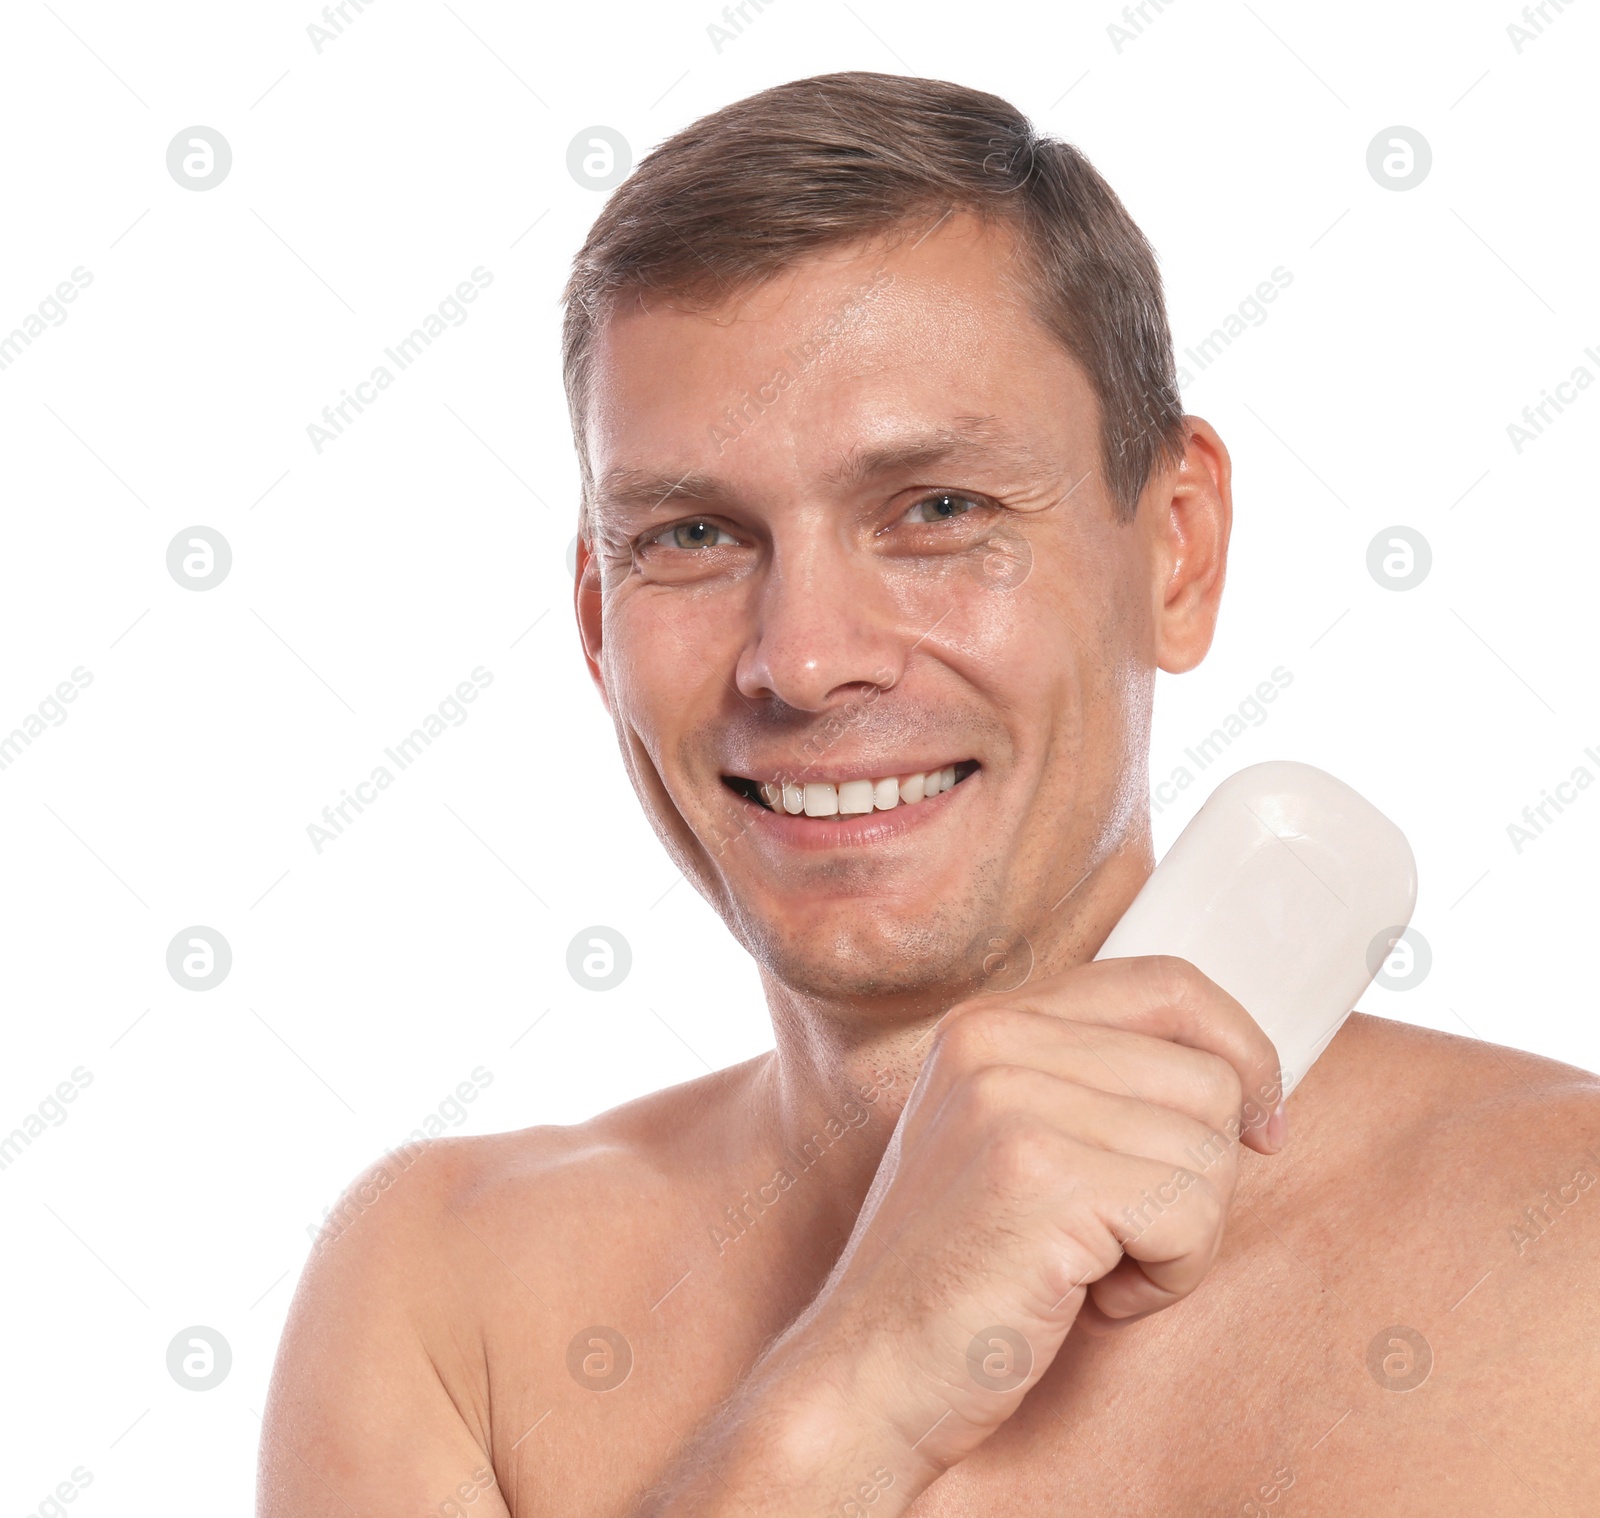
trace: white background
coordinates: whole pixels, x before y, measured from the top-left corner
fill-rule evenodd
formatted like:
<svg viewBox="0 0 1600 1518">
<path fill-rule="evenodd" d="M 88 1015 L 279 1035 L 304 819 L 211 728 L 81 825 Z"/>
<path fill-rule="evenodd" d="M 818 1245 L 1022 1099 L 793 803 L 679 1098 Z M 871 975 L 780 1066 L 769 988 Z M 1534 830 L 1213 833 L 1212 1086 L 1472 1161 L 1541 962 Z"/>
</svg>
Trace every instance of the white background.
<svg viewBox="0 0 1600 1518">
<path fill-rule="evenodd" d="M 851 67 L 945 77 L 1001 93 L 1091 155 L 1162 254 L 1178 346 L 1195 345 L 1280 265 L 1293 283 L 1186 393 L 1234 449 L 1238 526 L 1218 643 L 1199 672 L 1160 685 L 1151 772 L 1160 778 L 1279 664 L 1294 678 L 1269 715 L 1155 822 L 1161 850 L 1223 774 L 1266 757 L 1303 758 L 1346 778 L 1405 828 L 1421 864 L 1417 925 L 1434 954 L 1422 985 L 1365 997 L 1366 1010 L 1600 1067 L 1591 948 L 1599 786 L 1517 853 L 1506 828 L 1600 744 L 1593 664 L 1597 386 L 1518 453 L 1506 428 L 1600 346 L 1594 285 L 1595 8 L 1569 7 L 1517 50 L 1511 3 L 1289 5 L 1286 0 L 1177 0 L 1117 49 L 1111 3 L 987 8 L 880 0 L 775 0 L 718 50 L 711 0 L 547 8 L 479 0 L 376 0 L 318 53 L 312 4 L 15 3 L 5 11 L 0 334 L 82 265 L 93 282 L 1 375 L 0 734 L 18 724 L 80 665 L 93 682 L 0 776 L 5 938 L 1 1135 L 81 1065 L 93 1081 L 0 1175 L 5 1252 L 3 1512 L 28 1513 L 79 1465 L 94 1474 L 73 1512 L 247 1511 L 269 1364 L 313 1225 L 348 1180 L 482 1067 L 493 1076 L 454 1133 L 568 1122 L 769 1045 L 754 971 L 647 831 L 580 661 L 565 572 L 577 481 L 558 376 L 558 296 L 568 262 L 603 199 L 568 175 L 567 144 L 596 123 L 621 131 L 638 155 L 694 118 L 776 81 Z M 306 427 L 479 265 L 494 276 L 470 312 L 320 455 Z M 494 677 L 468 712 L 319 856 L 305 830 L 478 665 Z M 628 980 L 598 995 L 568 976 L 566 945 L 591 923 L 617 929 L 633 947 Z M 165 1370 L 168 1341 L 198 1324 L 231 1344 L 233 1371 L 213 1392 L 182 1389 Z M 228 939 L 233 970 L 213 991 L 184 990 L 165 969 L 172 936 L 198 923 Z M 1383 589 L 1365 567 L 1373 535 L 1398 523 L 1426 536 L 1434 567 L 1415 590 Z M 229 540 L 234 565 L 215 590 L 182 589 L 165 567 L 168 542 L 198 523 Z M 233 168 L 214 190 L 182 189 L 166 169 L 168 142 L 197 123 L 228 139 Z M 1432 144 L 1427 180 L 1396 193 L 1368 173 L 1368 142 L 1398 123 Z"/>
</svg>

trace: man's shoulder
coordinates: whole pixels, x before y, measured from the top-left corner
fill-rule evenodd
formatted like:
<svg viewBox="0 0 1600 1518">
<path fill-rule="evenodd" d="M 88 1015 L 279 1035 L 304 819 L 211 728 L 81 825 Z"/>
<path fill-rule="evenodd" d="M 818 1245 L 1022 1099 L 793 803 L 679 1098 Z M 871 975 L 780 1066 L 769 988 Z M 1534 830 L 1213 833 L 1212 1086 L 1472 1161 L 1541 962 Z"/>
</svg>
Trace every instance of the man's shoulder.
<svg viewBox="0 0 1600 1518">
<path fill-rule="evenodd" d="M 1600 1257 L 1600 1076 L 1527 1052 L 1381 1019 L 1357 1016 L 1331 1045 L 1325 1081 L 1320 1065 L 1306 1081 L 1305 1155 L 1285 1176 L 1291 1184 L 1264 1204 L 1272 1221 L 1319 1262 L 1324 1285 L 1367 1315 L 1415 1325 L 1429 1337 L 1461 1341 L 1456 1355 L 1489 1373 L 1539 1343 L 1552 1359 L 1546 1389 L 1576 1389 L 1582 1366 L 1566 1352 L 1584 1336 L 1600 1334 L 1595 1264 Z M 1291 1158 L 1297 1141 L 1292 1099 L 1290 1144 L 1279 1160 Z M 1570 1360 L 1563 1376 L 1553 1360 Z"/>
<path fill-rule="evenodd" d="M 509 1363 L 512 1390 L 529 1355 L 559 1355 L 576 1325 L 595 1321 L 594 1308 L 625 1298 L 640 1260 L 666 1254 L 680 1227 L 684 1178 L 693 1174 L 695 1148 L 738 1094 L 748 1066 L 649 1095 L 582 1123 L 403 1143 L 371 1163 L 331 1208 L 299 1284 L 274 1373 L 263 1480 L 300 1502 L 304 1460 L 348 1461 L 353 1450 L 378 1459 L 397 1481 L 423 1470 L 444 1448 L 450 1468 L 476 1472 L 494 1437 L 491 1364 Z M 432 1428 L 435 1442 L 417 1444 L 408 1431 Z"/>
<path fill-rule="evenodd" d="M 1328 1052 L 1337 1055 L 1323 1101 L 1322 1122 L 1341 1110 L 1351 1122 L 1361 1112 L 1369 1131 L 1381 1132 L 1386 1143 L 1401 1140 L 1441 1159 L 1454 1155 L 1483 1173 L 1499 1170 L 1522 1171 L 1531 1157 L 1548 1148 L 1563 1152 L 1577 1136 L 1586 1145 L 1600 1142 L 1600 1075 L 1547 1057 L 1488 1041 L 1355 1013 Z"/>
<path fill-rule="evenodd" d="M 365 1231 L 369 1249 L 383 1255 L 400 1251 L 412 1260 L 460 1252 L 463 1239 L 474 1236 L 493 1255 L 502 1244 L 520 1254 L 532 1240 L 553 1256 L 583 1245 L 586 1236 L 620 1226 L 637 1237 L 652 1216 L 670 1210 L 679 1178 L 694 1166 L 698 1132 L 715 1121 L 723 1103 L 748 1080 L 757 1061 L 641 1096 L 579 1123 L 542 1125 L 482 1136 L 448 1136 L 396 1147 L 376 1160 L 352 1183 L 328 1218 L 316 1248 L 318 1256 Z"/>
<path fill-rule="evenodd" d="M 1414 1168 L 1413 1189 L 1435 1199 L 1430 1211 L 1441 1250 L 1484 1260 L 1486 1270 L 1525 1273 L 1530 1293 L 1522 1308 L 1548 1315 L 1571 1312 L 1574 1303 L 1553 1296 L 1556 1279 L 1579 1271 L 1589 1278 L 1600 1251 L 1600 1076 L 1561 1061 L 1475 1039 L 1386 1023 L 1380 1034 L 1416 1071 L 1420 1101 L 1398 1130 Z"/>
<path fill-rule="evenodd" d="M 1476 1216 L 1495 1216 L 1534 1181 L 1551 1185 L 1558 1171 L 1564 1181 L 1586 1157 L 1600 1178 L 1600 1075 L 1525 1051 L 1376 1017 L 1354 1014 L 1290 1104 L 1292 1155 L 1298 1130 L 1307 1141 L 1304 1161 L 1291 1160 L 1285 1171 L 1319 1194 L 1338 1198 L 1344 1216 L 1389 1215 L 1388 1232 L 1401 1226 L 1393 1210 L 1403 1199 L 1428 1201 L 1411 1216 L 1465 1225 Z"/>
<path fill-rule="evenodd" d="M 1370 1449 L 1382 1448 L 1384 1461 L 1409 1460 L 1442 1490 L 1469 1469 L 1491 1485 L 1515 1468 L 1564 1511 L 1586 1510 L 1593 1482 L 1587 1450 L 1600 1403 L 1593 1349 L 1600 1333 L 1600 1076 L 1520 1049 L 1358 1015 L 1306 1081 L 1305 1152 L 1293 1186 L 1263 1201 L 1258 1261 L 1275 1260 L 1294 1310 L 1301 1353 L 1323 1352 L 1333 1387 L 1363 1414 Z M 1291 1156 L 1297 1137 L 1292 1115 L 1289 1147 L 1267 1167 Z M 1393 1395 L 1418 1389 L 1417 1403 Z"/>
</svg>

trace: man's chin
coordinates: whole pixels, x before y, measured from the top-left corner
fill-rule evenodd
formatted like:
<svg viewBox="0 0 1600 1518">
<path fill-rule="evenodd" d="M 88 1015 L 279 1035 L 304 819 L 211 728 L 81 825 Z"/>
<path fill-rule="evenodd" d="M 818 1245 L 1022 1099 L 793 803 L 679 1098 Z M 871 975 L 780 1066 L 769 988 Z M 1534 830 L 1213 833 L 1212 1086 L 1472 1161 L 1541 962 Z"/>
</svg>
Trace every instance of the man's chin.
<svg viewBox="0 0 1600 1518">
<path fill-rule="evenodd" d="M 873 925 L 872 930 L 835 926 L 831 932 L 801 934 L 766 923 L 745 923 L 740 938 L 763 971 L 796 995 L 827 1001 L 912 1003 L 918 1012 L 945 1007 L 983 987 L 985 954 L 991 934 L 931 915 L 928 921 Z"/>
</svg>

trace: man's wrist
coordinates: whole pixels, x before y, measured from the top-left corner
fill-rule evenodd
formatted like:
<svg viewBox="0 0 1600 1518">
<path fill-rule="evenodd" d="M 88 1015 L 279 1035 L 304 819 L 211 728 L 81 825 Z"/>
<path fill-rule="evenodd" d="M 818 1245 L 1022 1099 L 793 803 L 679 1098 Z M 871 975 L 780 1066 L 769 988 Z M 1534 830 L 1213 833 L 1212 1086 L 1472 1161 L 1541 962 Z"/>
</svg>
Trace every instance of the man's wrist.
<svg viewBox="0 0 1600 1518">
<path fill-rule="evenodd" d="M 881 1467 L 888 1470 L 895 1486 L 922 1489 L 944 1471 L 916 1447 L 915 1438 L 875 1406 L 849 1392 L 830 1387 L 799 1398 L 787 1392 L 772 1414 L 774 1464 L 787 1478 L 810 1482 L 826 1476 L 837 1481 L 868 1481 Z"/>
<path fill-rule="evenodd" d="M 779 1478 L 813 1489 L 838 1488 L 843 1511 L 891 1514 L 900 1511 L 945 1470 L 920 1445 L 945 1407 L 904 1407 L 903 1373 L 873 1351 L 825 1355 L 794 1348 L 797 1363 L 783 1369 L 772 1361 L 756 1373 L 759 1400 L 766 1404 L 774 1439 L 769 1454 Z M 790 1358 L 779 1348 L 774 1360 Z"/>
</svg>

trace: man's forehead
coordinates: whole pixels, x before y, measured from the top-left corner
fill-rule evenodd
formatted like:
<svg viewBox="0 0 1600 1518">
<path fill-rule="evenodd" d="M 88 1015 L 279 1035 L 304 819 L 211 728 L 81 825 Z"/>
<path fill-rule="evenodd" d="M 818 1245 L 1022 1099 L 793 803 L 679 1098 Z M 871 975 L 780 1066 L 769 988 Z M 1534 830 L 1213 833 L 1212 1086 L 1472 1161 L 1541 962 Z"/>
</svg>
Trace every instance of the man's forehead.
<svg viewBox="0 0 1600 1518">
<path fill-rule="evenodd" d="M 795 379 L 839 367 L 871 369 L 935 349 L 982 351 L 1002 340 L 1049 340 L 1047 329 L 1035 323 L 1029 288 L 1016 276 L 1013 232 L 958 212 L 921 236 L 902 235 L 908 228 L 819 249 L 755 281 L 709 297 L 706 292 L 642 291 L 617 299 L 594 331 L 587 401 L 592 425 L 605 426 L 620 405 L 626 418 L 640 392 L 655 389 L 656 374 L 664 370 L 693 384 L 697 377 L 736 381 L 730 402 L 787 368 Z"/>
</svg>

